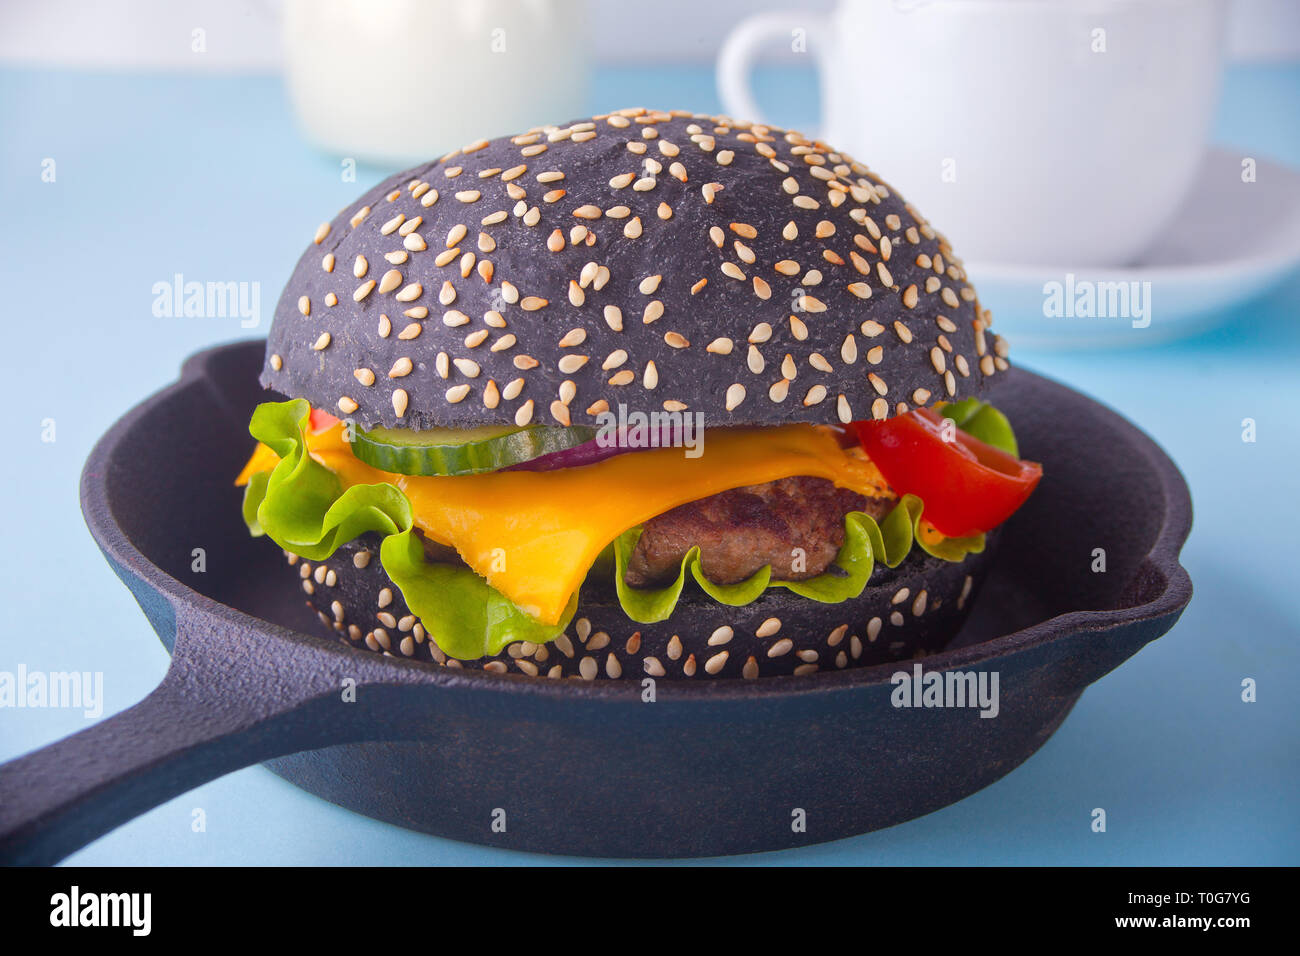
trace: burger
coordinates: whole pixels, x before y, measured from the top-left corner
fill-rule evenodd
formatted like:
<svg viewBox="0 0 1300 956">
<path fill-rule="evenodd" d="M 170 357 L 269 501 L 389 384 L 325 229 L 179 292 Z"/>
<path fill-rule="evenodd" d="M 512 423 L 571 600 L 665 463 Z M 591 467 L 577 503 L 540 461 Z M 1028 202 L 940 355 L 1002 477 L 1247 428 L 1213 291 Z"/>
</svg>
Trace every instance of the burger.
<svg viewBox="0 0 1300 956">
<path fill-rule="evenodd" d="M 258 444 L 242 473 L 244 521 L 287 553 L 286 587 L 299 588 L 328 631 L 358 648 L 444 665 L 539 677 L 707 679 L 800 675 L 916 657 L 945 645 L 961 625 L 991 560 L 999 528 L 1033 491 L 1042 468 L 1020 458 L 1011 423 L 981 396 L 1008 367 L 1005 349 L 946 239 L 864 164 L 822 142 L 780 128 L 679 111 L 631 109 L 474 143 L 386 180 L 318 228 L 278 301 L 260 383 L 277 394 L 254 410 L 249 431 Z"/>
</svg>

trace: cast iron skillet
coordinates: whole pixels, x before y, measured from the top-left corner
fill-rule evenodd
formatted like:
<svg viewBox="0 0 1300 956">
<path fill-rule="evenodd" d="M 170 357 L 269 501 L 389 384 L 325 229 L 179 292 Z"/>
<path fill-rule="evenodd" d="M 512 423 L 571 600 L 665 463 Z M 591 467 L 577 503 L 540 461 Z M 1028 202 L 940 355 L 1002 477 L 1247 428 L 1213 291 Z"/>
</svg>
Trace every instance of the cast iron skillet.
<svg viewBox="0 0 1300 956">
<path fill-rule="evenodd" d="M 247 536 L 231 481 L 252 448 L 246 422 L 262 394 L 256 381 L 264 344 L 247 341 L 203 351 L 185 363 L 180 380 L 128 413 L 97 444 L 84 469 L 80 495 L 89 530 L 174 657 L 162 684 L 138 705 L 0 768 L 0 860 L 22 863 L 53 863 L 133 817 L 208 780 L 259 761 L 308 792 L 377 819 L 461 840 L 531 851 L 621 857 L 672 857 L 729 854 L 805 845 L 886 827 L 949 805 L 1009 773 L 1057 729 L 1085 688 L 1172 627 L 1191 596 L 1191 582 L 1177 558 L 1192 521 L 1189 493 L 1176 467 L 1151 440 L 1113 412 L 1059 384 L 1019 369 L 1005 375 L 994 397 L 1016 424 L 1025 456 L 1045 463 L 1046 476 L 1028 504 L 1008 524 L 997 561 L 967 625 L 949 648 L 924 660 L 925 669 L 989 670 L 999 673 L 1000 713 L 982 720 L 975 709 L 892 707 L 894 665 L 752 681 L 659 681 L 650 703 L 639 681 L 563 681 L 455 670 L 354 650 L 324 636 L 273 544 Z M 206 573 L 190 571 L 195 547 L 206 549 Z M 1093 549 L 1106 549 L 1106 573 L 1093 573 Z M 355 681 L 355 702 L 344 701 L 346 682 Z"/>
</svg>

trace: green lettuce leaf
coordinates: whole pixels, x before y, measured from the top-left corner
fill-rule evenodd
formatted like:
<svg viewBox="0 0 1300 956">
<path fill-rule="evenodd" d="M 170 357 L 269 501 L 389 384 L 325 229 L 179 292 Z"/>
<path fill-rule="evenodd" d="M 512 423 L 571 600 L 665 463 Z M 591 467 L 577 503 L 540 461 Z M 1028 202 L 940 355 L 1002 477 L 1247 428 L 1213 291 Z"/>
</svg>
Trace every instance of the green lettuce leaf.
<svg viewBox="0 0 1300 956">
<path fill-rule="evenodd" d="M 467 660 L 500 653 L 509 644 L 517 641 L 548 642 L 564 630 L 577 607 L 576 592 L 559 624 L 547 626 L 534 620 L 469 568 L 428 562 L 415 532 L 410 503 L 400 489 L 388 483 L 356 485 L 344 490 L 335 474 L 307 454 L 305 433 L 311 406 L 302 399 L 258 405 L 248 430 L 282 458 L 272 471 L 255 474 L 246 488 L 242 511 L 251 534 L 269 536 L 287 550 L 314 561 L 326 560 L 343 544 L 371 530 L 383 536 L 379 555 L 383 567 L 435 643 L 450 657 Z"/>
<path fill-rule="evenodd" d="M 957 427 L 968 434 L 1015 457 L 1019 457 L 1017 441 L 1009 421 L 1004 414 L 990 404 L 972 397 L 953 403 L 944 403 L 938 406 L 940 414 L 953 420 Z"/>
<path fill-rule="evenodd" d="M 677 577 L 668 584 L 658 588 L 634 588 L 624 582 L 628 564 L 642 532 L 640 527 L 627 530 L 615 542 L 615 586 L 621 607 L 632 620 L 646 624 L 666 620 L 674 611 L 689 575 L 704 592 L 721 603 L 738 607 L 753 602 L 769 587 L 781 587 L 812 600 L 834 604 L 858 597 L 866 587 L 877 559 L 892 568 L 898 566 L 916 544 L 935 557 L 956 562 L 968 554 L 984 551 L 985 534 L 961 538 L 943 539 L 936 544 L 922 542 L 918 527 L 924 508 L 919 497 L 905 494 L 880 524 L 863 512 L 852 512 L 845 516 L 845 540 L 831 565 L 824 573 L 803 581 L 772 581 L 770 564 L 743 581 L 729 585 L 711 582 L 702 571 L 699 547 L 692 547 L 683 557 Z"/>
</svg>

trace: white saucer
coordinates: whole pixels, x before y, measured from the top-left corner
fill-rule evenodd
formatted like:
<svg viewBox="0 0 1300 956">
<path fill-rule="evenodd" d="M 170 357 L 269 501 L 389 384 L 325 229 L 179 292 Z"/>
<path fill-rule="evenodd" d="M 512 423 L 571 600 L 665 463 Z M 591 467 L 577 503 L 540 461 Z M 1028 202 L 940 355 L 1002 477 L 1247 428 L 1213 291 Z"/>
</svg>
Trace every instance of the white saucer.
<svg viewBox="0 0 1300 956">
<path fill-rule="evenodd" d="M 968 262 L 966 268 L 983 306 L 992 310 L 995 329 L 1018 347 L 1142 346 L 1194 334 L 1230 316 L 1230 309 L 1268 292 L 1300 264 L 1300 171 L 1256 158 L 1256 182 L 1242 182 L 1242 162 L 1246 154 L 1216 147 L 1209 150 L 1191 192 L 1153 247 L 1133 266 L 1110 268 L 1033 266 Z M 1064 291 L 1069 281 L 1076 291 L 1085 283 L 1149 283 L 1149 324 L 1131 316 L 1045 315 L 1046 285 L 1058 282 Z"/>
</svg>

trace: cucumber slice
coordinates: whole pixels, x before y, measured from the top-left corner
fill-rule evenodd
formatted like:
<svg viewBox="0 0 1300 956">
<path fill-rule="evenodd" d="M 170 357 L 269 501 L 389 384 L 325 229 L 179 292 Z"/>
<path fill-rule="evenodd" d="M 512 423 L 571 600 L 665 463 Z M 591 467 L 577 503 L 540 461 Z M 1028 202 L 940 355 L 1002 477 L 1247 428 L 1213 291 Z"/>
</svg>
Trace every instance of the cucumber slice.
<svg viewBox="0 0 1300 956">
<path fill-rule="evenodd" d="M 381 470 L 403 474 L 449 476 L 475 474 L 494 471 L 574 447 L 595 437 L 595 429 L 581 426 L 569 427 L 531 426 L 520 428 L 512 426 L 481 426 L 466 429 L 438 428 L 418 431 L 377 427 L 368 431 L 358 429 L 351 447 L 354 455 L 363 462 Z"/>
</svg>

